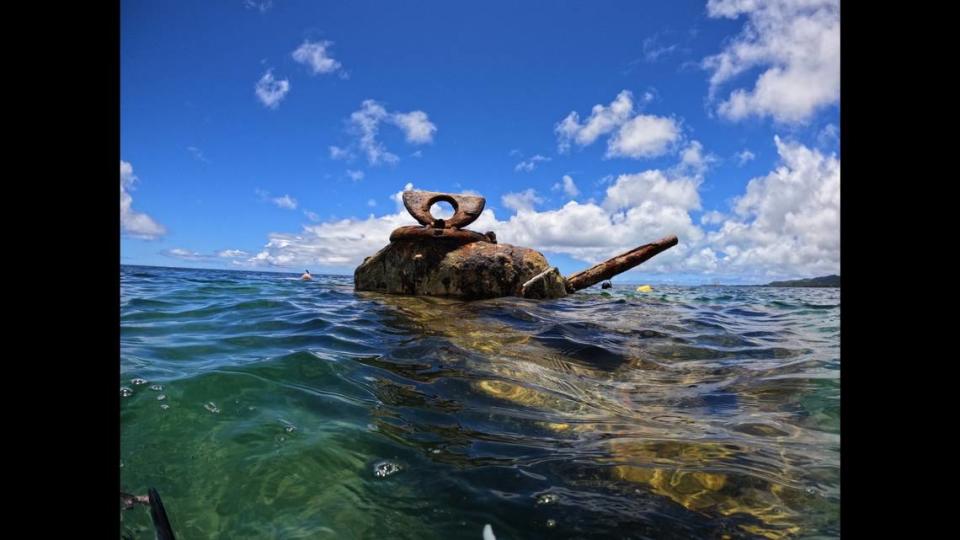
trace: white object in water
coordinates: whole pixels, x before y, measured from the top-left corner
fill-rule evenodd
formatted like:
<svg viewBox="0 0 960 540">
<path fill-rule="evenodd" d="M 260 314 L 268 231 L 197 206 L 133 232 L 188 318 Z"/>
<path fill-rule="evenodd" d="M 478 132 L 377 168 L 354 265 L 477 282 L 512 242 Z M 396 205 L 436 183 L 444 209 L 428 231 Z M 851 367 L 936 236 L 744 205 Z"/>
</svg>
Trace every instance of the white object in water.
<svg viewBox="0 0 960 540">
<path fill-rule="evenodd" d="M 497 540 L 493 533 L 492 526 L 489 524 L 485 524 L 483 531 L 483 540 Z"/>
</svg>

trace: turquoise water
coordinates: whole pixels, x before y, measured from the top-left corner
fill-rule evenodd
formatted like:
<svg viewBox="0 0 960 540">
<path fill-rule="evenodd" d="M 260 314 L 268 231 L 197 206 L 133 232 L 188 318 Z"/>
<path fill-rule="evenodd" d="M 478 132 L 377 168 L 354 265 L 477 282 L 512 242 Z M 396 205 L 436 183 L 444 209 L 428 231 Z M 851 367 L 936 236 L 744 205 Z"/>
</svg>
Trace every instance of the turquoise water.
<svg viewBox="0 0 960 540">
<path fill-rule="evenodd" d="M 583 291 L 564 299 L 540 302 L 514 298 L 473 302 L 355 293 L 348 276 L 317 276 L 314 282 L 300 282 L 296 275 L 121 266 L 121 489 L 139 495 L 156 486 L 179 538 L 480 538 L 487 523 L 498 538 L 762 538 L 839 537 L 840 290 L 730 287 L 655 287 L 653 293 L 635 293 L 630 285 Z M 154 538 L 148 511 L 140 507 L 121 511 L 120 532 L 132 538 Z"/>
</svg>

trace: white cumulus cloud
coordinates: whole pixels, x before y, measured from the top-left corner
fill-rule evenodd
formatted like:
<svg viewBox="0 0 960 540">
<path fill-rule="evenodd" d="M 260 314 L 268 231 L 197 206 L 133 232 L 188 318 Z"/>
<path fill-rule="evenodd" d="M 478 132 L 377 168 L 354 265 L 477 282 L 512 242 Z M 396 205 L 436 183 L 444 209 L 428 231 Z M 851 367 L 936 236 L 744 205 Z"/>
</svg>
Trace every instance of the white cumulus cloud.
<svg viewBox="0 0 960 540">
<path fill-rule="evenodd" d="M 354 144 L 366 155 L 369 165 L 392 164 L 399 161 L 399 157 L 391 152 L 377 139 L 381 124 L 395 125 L 403 131 L 406 141 L 411 144 L 424 144 L 432 142 L 437 126 L 430 121 L 426 113 L 418 110 L 405 113 L 389 112 L 379 103 L 371 99 L 363 100 L 360 110 L 351 113 L 349 121 L 349 131 L 358 138 Z M 353 157 L 350 149 L 330 146 L 331 158 L 337 159 Z"/>
<path fill-rule="evenodd" d="M 182 248 L 173 248 L 161 252 L 163 255 L 174 258 L 191 261 L 200 261 L 209 259 L 209 256 L 208 256 Z"/>
<path fill-rule="evenodd" d="M 343 268 L 357 265 L 366 257 L 375 253 L 387 244 L 391 232 L 398 227 L 411 224 L 412 219 L 405 211 L 394 214 L 378 217 L 371 215 L 365 219 L 353 218 L 310 225 L 305 225 L 299 233 L 270 233 L 265 247 L 258 253 L 246 261 L 248 265 L 286 267 L 308 264 Z"/>
<path fill-rule="evenodd" d="M 747 71 L 758 68 L 762 70 L 751 88 L 735 88 L 717 106 L 720 116 L 736 121 L 750 116 L 771 117 L 780 123 L 804 123 L 818 109 L 838 102 L 840 87 L 840 43 L 839 0 L 708 0 L 707 15 L 716 18 L 722 17 L 735 19 L 746 15 L 747 21 L 742 32 L 717 54 L 704 59 L 703 66 L 712 72 L 710 79 L 710 96 L 715 96 L 721 86 Z"/>
<path fill-rule="evenodd" d="M 531 188 L 522 192 L 505 194 L 501 198 L 503 205 L 519 212 L 528 212 L 533 210 L 534 205 L 542 203 L 543 199 L 537 196 L 535 190 Z"/>
<path fill-rule="evenodd" d="M 349 160 L 353 158 L 353 154 L 349 150 L 333 145 L 329 146 L 330 158 L 336 160 Z"/>
<path fill-rule="evenodd" d="M 624 124 L 620 129 L 608 142 L 607 157 L 625 157 L 638 158 L 655 157 L 665 154 L 671 144 L 679 140 L 680 136 L 680 128 L 676 121 L 670 118 L 647 115 L 638 115 Z"/>
<path fill-rule="evenodd" d="M 377 165 L 381 163 L 395 163 L 399 158 L 394 154 L 387 151 L 383 144 L 377 141 L 380 123 L 388 116 L 386 110 L 374 100 L 365 100 L 362 104 L 361 109 L 352 113 L 350 117 L 351 127 L 359 137 L 359 146 L 366 154 L 370 165 Z"/>
<path fill-rule="evenodd" d="M 562 178 L 561 182 L 554 184 L 553 189 L 556 190 L 562 190 L 570 198 L 578 196 L 580 192 L 571 176 L 565 174 Z"/>
<path fill-rule="evenodd" d="M 698 141 L 694 140 L 687 144 L 680 153 L 681 160 L 675 169 L 681 174 L 702 177 L 709 167 L 709 166 L 717 161 L 717 157 L 712 154 L 705 154 L 702 143 Z"/>
<path fill-rule="evenodd" d="M 297 208 L 298 202 L 294 198 L 289 195 L 285 195 L 278 197 L 271 197 L 269 192 L 258 188 L 254 191 L 262 201 L 270 202 L 278 207 L 293 210 Z"/>
<path fill-rule="evenodd" d="M 533 171 L 536 167 L 538 163 L 543 162 L 547 162 L 551 161 L 551 158 L 538 154 L 531 157 L 530 159 L 522 161 L 515 166 L 515 171 L 518 172 L 524 171 L 525 172 L 529 172 Z"/>
<path fill-rule="evenodd" d="M 333 44 L 333 42 L 327 41 L 312 42 L 308 41 L 304 41 L 292 54 L 293 59 L 299 63 L 307 65 L 311 70 L 314 75 L 330 73 L 337 71 L 341 67 L 341 63 L 334 59 L 330 56 L 328 50 Z"/>
<path fill-rule="evenodd" d="M 120 214 L 121 230 L 123 234 L 137 238 L 150 240 L 158 238 L 166 234 L 166 229 L 147 214 L 135 211 L 132 207 L 133 200 L 130 194 L 138 178 L 134 175 L 132 165 L 128 162 L 120 160 Z"/>
<path fill-rule="evenodd" d="M 709 243 L 726 256 L 723 264 L 729 269 L 745 273 L 758 269 L 788 275 L 802 269 L 808 274 L 839 272 L 840 243 L 840 161 L 833 155 L 826 155 L 798 143 L 786 142 L 777 137 L 775 142 L 781 163 L 773 172 L 750 180 L 743 195 L 737 198 L 733 206 L 734 216 L 708 237 Z"/>
<path fill-rule="evenodd" d="M 838 142 L 840 137 L 839 129 L 836 125 L 831 123 L 826 125 L 817 135 L 817 142 L 819 145 L 824 147 L 829 146 Z"/>
<path fill-rule="evenodd" d="M 272 70 L 268 70 L 255 85 L 255 93 L 259 100 L 267 107 L 273 109 L 277 108 L 279 104 L 290 90 L 290 84 L 288 80 L 284 79 L 278 80 L 273 77 Z"/>
<path fill-rule="evenodd" d="M 580 123 L 579 115 L 575 110 L 568 114 L 555 128 L 559 141 L 559 151 L 562 153 L 568 151 L 571 141 L 581 146 L 591 145 L 599 137 L 609 133 L 626 122 L 633 115 L 634 107 L 632 92 L 623 89 L 608 106 L 596 105 L 592 108 L 590 117 L 584 123 Z"/>
<path fill-rule="evenodd" d="M 272 202 L 278 207 L 292 210 L 297 208 L 297 201 L 293 198 L 285 194 L 285 195 L 271 199 Z"/>
<path fill-rule="evenodd" d="M 747 149 L 742 150 L 744 151 L 738 152 L 735 156 L 738 161 L 738 165 L 742 166 L 743 165 L 752 160 L 755 159 L 755 155 Z"/>
<path fill-rule="evenodd" d="M 704 178 L 684 173 L 683 156 L 677 166 L 664 170 L 649 170 L 619 175 L 609 182 L 602 201 L 582 203 L 571 201 L 556 209 L 538 210 L 543 201 L 532 188 L 502 196 L 502 205 L 515 213 L 499 217 L 488 207 L 470 228 L 479 231 L 495 231 L 501 243 L 532 247 L 548 254 L 565 254 L 584 262 L 584 267 L 667 235 L 677 235 L 681 243 L 644 264 L 637 270 L 649 273 L 696 273 L 715 276 L 749 276 L 757 280 L 779 277 L 811 276 L 839 272 L 839 159 L 798 143 L 777 139 L 773 140 L 781 161 L 766 175 L 753 178 L 729 208 L 707 209 L 695 224 L 691 214 L 703 210 L 699 190 Z M 395 212 L 380 216 L 335 220 L 306 226 L 298 233 L 272 233 L 265 248 L 244 263 L 251 266 L 264 265 L 292 267 L 308 264 L 335 267 L 347 272 L 388 243 L 389 234 L 397 227 L 414 224 L 401 203 L 402 190 L 394 194 Z M 413 189 L 413 183 L 407 183 L 403 190 Z M 707 232 L 699 225 L 711 225 Z"/>
<path fill-rule="evenodd" d="M 586 121 L 581 123 L 579 115 L 576 111 L 571 112 L 554 127 L 558 138 L 558 151 L 565 154 L 573 143 L 583 147 L 593 143 L 601 136 L 614 133 L 609 139 L 606 157 L 650 158 L 662 155 L 668 151 L 672 144 L 680 140 L 681 130 L 677 121 L 671 118 L 652 115 L 635 114 L 635 106 L 632 92 L 623 89 L 608 106 L 595 105 Z"/>
<path fill-rule="evenodd" d="M 700 220 L 701 224 L 708 225 L 720 224 L 726 221 L 729 218 L 723 213 L 715 210 L 711 210 L 713 211 L 706 212 L 702 215 Z"/>
<path fill-rule="evenodd" d="M 390 118 L 391 122 L 401 128 L 405 135 L 406 141 L 413 144 L 422 144 L 432 142 L 433 136 L 437 129 L 435 125 L 430 121 L 426 113 L 418 110 L 407 113 L 393 113 Z"/>
</svg>

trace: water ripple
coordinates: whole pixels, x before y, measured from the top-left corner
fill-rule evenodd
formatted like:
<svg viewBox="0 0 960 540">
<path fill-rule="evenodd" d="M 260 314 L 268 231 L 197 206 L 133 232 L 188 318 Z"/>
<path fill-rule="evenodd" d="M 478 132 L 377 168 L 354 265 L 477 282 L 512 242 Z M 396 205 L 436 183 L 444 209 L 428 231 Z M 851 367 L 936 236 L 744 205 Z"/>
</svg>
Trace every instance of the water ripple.
<svg viewBox="0 0 960 540">
<path fill-rule="evenodd" d="M 649 538 L 838 536 L 839 526 L 839 290 L 729 287 L 663 287 L 642 295 L 625 286 L 542 302 L 519 299 L 497 299 L 466 303 L 447 299 L 394 297 L 353 291 L 350 276 L 321 276 L 309 283 L 284 274 L 121 267 L 121 402 L 123 481 L 128 490 L 153 485 L 160 489 L 185 537 L 474 537 L 487 522 L 502 537 L 644 537 Z M 143 514 L 123 522 L 150 523 Z"/>
</svg>

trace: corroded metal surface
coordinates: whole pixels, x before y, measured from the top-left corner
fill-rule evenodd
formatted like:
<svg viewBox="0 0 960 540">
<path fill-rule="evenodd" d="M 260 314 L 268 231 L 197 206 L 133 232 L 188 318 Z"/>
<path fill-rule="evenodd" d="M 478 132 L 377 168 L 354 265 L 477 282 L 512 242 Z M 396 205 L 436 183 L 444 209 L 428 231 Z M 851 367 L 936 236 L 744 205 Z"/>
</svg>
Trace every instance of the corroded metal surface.
<svg viewBox="0 0 960 540">
<path fill-rule="evenodd" d="M 458 194 L 422 191 L 404 191 L 401 197 L 406 208 L 415 219 L 423 225 L 433 226 L 437 228 L 462 228 L 476 220 L 483 211 L 486 200 L 482 197 Z M 453 206 L 454 214 L 451 218 L 443 220 L 435 218 L 430 211 L 431 206 L 438 202 L 447 202 Z"/>
<path fill-rule="evenodd" d="M 391 242 L 402 240 L 420 240 L 429 241 L 438 240 L 451 242 L 455 244 L 463 244 L 480 241 L 483 242 L 489 242 L 490 240 L 487 236 L 473 231 L 457 229 L 437 228 L 426 226 L 403 226 L 394 230 L 390 237 Z"/>
<path fill-rule="evenodd" d="M 671 235 L 655 242 L 641 246 L 607 260 L 590 268 L 567 277 L 568 288 L 570 292 L 586 288 L 626 271 L 636 266 L 671 247 L 677 245 L 678 241 L 676 236 Z"/>
<path fill-rule="evenodd" d="M 394 294 L 456 297 L 466 299 L 493 298 L 507 296 L 521 296 L 523 284 L 550 268 L 546 258 L 536 250 L 504 244 L 494 244 L 487 242 L 473 242 L 462 245 L 445 242 L 417 240 L 392 242 L 372 257 L 368 257 L 355 271 L 355 289 L 359 291 L 374 291 Z"/>
<path fill-rule="evenodd" d="M 558 298 L 565 296 L 568 292 L 565 278 L 560 273 L 557 267 L 552 267 L 547 270 L 535 276 L 521 286 L 521 295 L 525 298 L 539 299 Z"/>
</svg>

